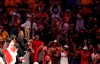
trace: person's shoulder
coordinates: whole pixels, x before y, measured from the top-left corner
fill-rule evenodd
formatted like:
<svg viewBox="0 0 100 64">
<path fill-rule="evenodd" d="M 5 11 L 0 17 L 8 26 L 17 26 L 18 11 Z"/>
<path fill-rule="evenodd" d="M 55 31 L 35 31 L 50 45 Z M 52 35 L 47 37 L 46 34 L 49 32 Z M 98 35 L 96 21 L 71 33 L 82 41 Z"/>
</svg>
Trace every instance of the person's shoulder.
<svg viewBox="0 0 100 64">
<path fill-rule="evenodd" d="M 15 39 L 20 39 L 22 37 L 19 36 Z"/>
<path fill-rule="evenodd" d="M 43 45 L 44 42 L 40 40 L 40 41 Z"/>
</svg>

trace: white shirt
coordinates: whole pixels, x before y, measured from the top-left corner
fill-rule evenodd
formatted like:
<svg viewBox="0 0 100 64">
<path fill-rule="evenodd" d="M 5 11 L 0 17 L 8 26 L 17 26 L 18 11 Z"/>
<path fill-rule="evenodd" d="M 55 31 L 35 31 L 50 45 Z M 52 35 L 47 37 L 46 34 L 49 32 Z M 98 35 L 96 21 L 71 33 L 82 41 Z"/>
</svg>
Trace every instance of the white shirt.
<svg viewBox="0 0 100 64">
<path fill-rule="evenodd" d="M 9 45 L 10 46 L 14 45 L 14 42 L 12 40 Z"/>
<path fill-rule="evenodd" d="M 7 49 L 11 55 L 13 59 L 13 61 L 9 64 L 15 64 L 16 61 L 17 51 L 13 52 L 9 49 L 11 48 L 9 46 Z"/>
<path fill-rule="evenodd" d="M 30 28 L 31 26 L 31 24 L 29 20 L 28 20 L 23 24 L 22 23 L 21 27 L 25 28 L 26 26 Z M 38 30 L 37 29 L 37 25 L 34 21 L 33 24 L 32 29 Z"/>
<path fill-rule="evenodd" d="M 84 20 L 82 19 L 77 19 L 76 24 L 76 30 L 78 30 L 82 28 L 84 28 Z"/>
<path fill-rule="evenodd" d="M 52 10 L 53 7 L 50 8 L 51 17 L 52 19 L 56 17 L 56 18 L 60 18 L 60 12 L 61 14 L 60 6 L 58 6 L 58 13 L 56 14 L 53 13 Z"/>
<path fill-rule="evenodd" d="M 98 53 L 94 54 L 93 52 L 91 55 L 92 60 L 95 61 L 93 60 L 97 59 L 98 55 L 99 57 Z"/>
<path fill-rule="evenodd" d="M 15 64 L 16 60 L 17 53 L 17 49 L 15 52 L 12 52 L 10 48 L 13 46 L 14 46 L 14 42 L 12 41 L 11 41 L 7 49 L 11 55 L 13 59 L 13 61 L 9 64 Z"/>
<path fill-rule="evenodd" d="M 53 13 L 51 17 L 53 18 L 51 19 L 56 18 L 60 18 L 60 14 L 59 13 L 55 14 Z"/>
<path fill-rule="evenodd" d="M 20 26 L 23 27 L 23 28 L 27 26 L 28 27 L 30 28 L 31 24 L 29 20 L 28 20 L 23 24 Z"/>
<path fill-rule="evenodd" d="M 70 64 L 68 62 L 68 58 L 66 54 L 63 52 L 61 52 L 61 55 L 60 64 Z"/>
</svg>

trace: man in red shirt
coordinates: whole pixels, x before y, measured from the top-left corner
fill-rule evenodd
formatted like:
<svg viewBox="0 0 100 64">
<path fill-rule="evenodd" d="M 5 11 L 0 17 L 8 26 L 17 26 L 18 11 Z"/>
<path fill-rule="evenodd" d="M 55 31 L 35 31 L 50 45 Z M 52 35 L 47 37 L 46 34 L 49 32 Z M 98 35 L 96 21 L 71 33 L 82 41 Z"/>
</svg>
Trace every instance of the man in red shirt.
<svg viewBox="0 0 100 64">
<path fill-rule="evenodd" d="M 40 39 L 39 41 L 39 35 L 37 35 L 36 34 L 35 39 L 33 42 L 33 46 L 35 50 L 34 57 L 32 58 L 34 58 L 33 62 L 35 63 L 33 64 L 39 64 L 38 61 L 38 54 L 39 52 L 42 48 L 44 44 Z"/>
<path fill-rule="evenodd" d="M 89 50 L 88 52 L 88 48 L 89 47 L 85 46 L 84 45 L 83 50 L 82 49 L 79 53 L 81 56 L 81 64 L 88 64 L 89 62 L 89 60 L 91 56 Z"/>
</svg>

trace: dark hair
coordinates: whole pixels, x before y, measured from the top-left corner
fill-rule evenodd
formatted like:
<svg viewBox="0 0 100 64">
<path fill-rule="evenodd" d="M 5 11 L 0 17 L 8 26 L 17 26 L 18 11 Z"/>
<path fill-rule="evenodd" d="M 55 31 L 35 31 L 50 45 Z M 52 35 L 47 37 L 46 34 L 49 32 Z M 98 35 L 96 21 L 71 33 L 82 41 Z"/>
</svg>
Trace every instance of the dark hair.
<svg viewBox="0 0 100 64">
<path fill-rule="evenodd" d="M 15 48 L 19 48 L 19 44 L 15 43 L 14 46 Z"/>
<path fill-rule="evenodd" d="M 12 35 L 10 36 L 11 40 L 15 39 L 17 37 L 14 35 Z"/>
<path fill-rule="evenodd" d="M 58 8 L 56 4 L 55 3 L 52 9 L 53 13 L 55 8 L 56 9 L 58 10 Z"/>
<path fill-rule="evenodd" d="M 6 41 L 7 42 L 11 43 L 9 42 L 11 42 L 11 38 L 7 38 Z"/>
</svg>

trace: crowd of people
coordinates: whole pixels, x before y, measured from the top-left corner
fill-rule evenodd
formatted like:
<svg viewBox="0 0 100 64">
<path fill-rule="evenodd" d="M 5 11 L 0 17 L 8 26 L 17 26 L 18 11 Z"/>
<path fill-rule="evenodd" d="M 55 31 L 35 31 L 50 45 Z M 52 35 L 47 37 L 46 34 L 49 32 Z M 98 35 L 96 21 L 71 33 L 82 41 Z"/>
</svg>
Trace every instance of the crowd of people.
<svg viewBox="0 0 100 64">
<path fill-rule="evenodd" d="M 24 57 L 23 57 L 25 54 L 29 53 L 29 63 L 27 64 L 100 64 L 100 17 L 100 1 L 98 0 L 1 0 L 0 5 L 0 64 L 22 64 L 26 62 Z"/>
</svg>

